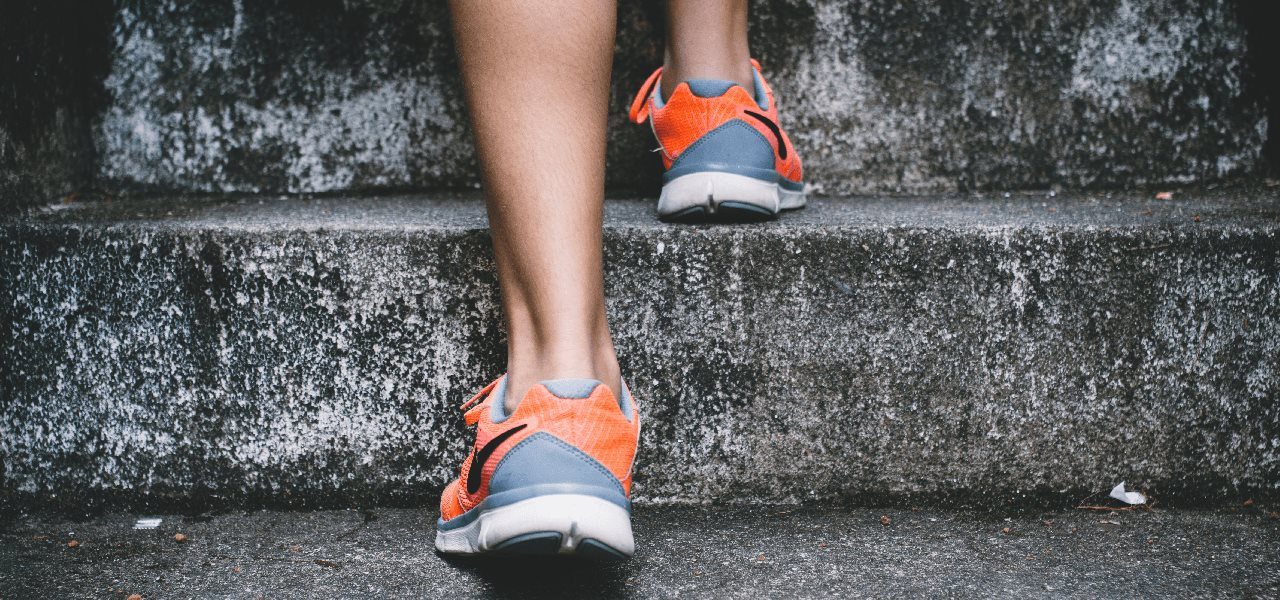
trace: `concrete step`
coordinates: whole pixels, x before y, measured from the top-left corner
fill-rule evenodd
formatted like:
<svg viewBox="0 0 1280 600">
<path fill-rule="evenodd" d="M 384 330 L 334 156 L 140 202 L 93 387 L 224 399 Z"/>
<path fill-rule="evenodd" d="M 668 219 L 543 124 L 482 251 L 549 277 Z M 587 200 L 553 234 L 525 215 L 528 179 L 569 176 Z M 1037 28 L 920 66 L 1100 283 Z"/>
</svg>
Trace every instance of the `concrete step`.
<svg viewBox="0 0 1280 600">
<path fill-rule="evenodd" d="M 862 500 L 912 502 L 991 501 L 1017 496 L 1078 497 L 1127 481 L 1172 502 L 1192 503 L 1227 494 L 1280 488 L 1280 191 L 1260 183 L 1221 189 L 1180 190 L 1168 201 L 1144 193 L 825 198 L 774 223 L 754 226 L 671 226 L 655 221 L 652 200 L 609 200 L 605 235 L 609 307 L 624 370 L 643 408 L 645 421 L 635 492 L 641 502 Z M 30 215 L 0 219 L 0 363 L 5 364 L 0 443 L 5 499 L 12 505 L 156 504 L 349 506 L 355 503 L 426 503 L 455 471 L 470 441 L 455 407 L 501 370 L 504 338 L 482 204 L 475 197 L 401 196 L 374 198 L 191 198 L 57 204 Z"/>
<path fill-rule="evenodd" d="M 778 94 L 782 120 L 805 163 L 808 180 L 829 194 L 1129 185 L 1142 182 L 1199 181 L 1261 173 L 1267 140 L 1273 150 L 1280 97 L 1274 85 L 1275 24 L 1261 3 L 1116 0 L 905 2 L 894 0 L 764 0 L 751 4 L 751 45 Z M 14 98 L 14 111 L 0 111 L 0 200 L 27 198 L 3 194 L 6 188 L 64 194 L 82 185 L 157 192 L 311 192 L 468 186 L 478 181 L 447 14 L 437 3 L 402 0 L 346 2 L 140 0 L 85 8 L 79 3 L 52 0 L 0 9 L 0 36 L 14 64 L 0 63 L 0 98 Z M 617 188 L 650 189 L 659 167 L 649 129 L 626 124 L 626 105 L 650 71 L 662 61 L 662 4 L 621 2 L 610 116 L 608 183 Z"/>
<path fill-rule="evenodd" d="M 1011 597 L 1023 598 L 1274 597 L 1280 594 L 1280 522 L 1270 508 L 1104 512 L 1078 510 L 989 512 L 899 509 L 642 507 L 634 515 L 638 554 L 624 565 L 538 560 L 476 561 L 444 558 L 432 552 L 434 512 L 420 509 L 375 509 L 325 512 L 264 512 L 165 516 L 156 530 L 133 530 L 138 514 L 111 513 L 83 521 L 27 517 L 0 529 L 0 586 L 15 597 L 213 597 L 306 598 L 340 596 L 447 598 L 545 598 L 590 597 L 688 598 Z"/>
</svg>

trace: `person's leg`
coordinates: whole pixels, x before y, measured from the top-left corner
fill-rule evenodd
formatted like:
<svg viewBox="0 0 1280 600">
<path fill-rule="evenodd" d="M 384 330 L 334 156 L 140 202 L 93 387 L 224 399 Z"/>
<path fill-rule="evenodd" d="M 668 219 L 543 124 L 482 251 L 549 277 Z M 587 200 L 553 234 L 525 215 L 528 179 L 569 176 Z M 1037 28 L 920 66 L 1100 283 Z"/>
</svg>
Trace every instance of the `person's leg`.
<svg viewBox="0 0 1280 600">
<path fill-rule="evenodd" d="M 801 162 L 782 128 L 772 91 L 753 65 L 747 39 L 747 0 L 667 0 L 667 35 L 664 65 L 644 82 L 631 104 L 629 119 L 638 124 L 648 122 L 659 144 L 664 167 L 663 184 L 657 203 L 658 217 L 666 221 L 695 223 L 709 221 L 750 222 L 776 218 L 781 211 L 803 207 L 806 203 Z"/>
<path fill-rule="evenodd" d="M 616 3 L 604 1 L 453 0 L 451 4 L 456 39 L 483 177 L 509 341 L 506 406 L 513 410 L 526 390 L 540 380 L 566 378 L 598 379 L 620 394 L 619 370 L 606 319 L 602 267 L 602 223 L 607 109 L 616 20 Z"/>
<path fill-rule="evenodd" d="M 667 34 L 662 81 L 663 94 L 669 95 L 679 82 L 691 79 L 716 79 L 736 82 L 749 90 L 753 88 L 752 70 L 747 35 L 747 0 L 668 0 L 666 15 Z"/>
</svg>

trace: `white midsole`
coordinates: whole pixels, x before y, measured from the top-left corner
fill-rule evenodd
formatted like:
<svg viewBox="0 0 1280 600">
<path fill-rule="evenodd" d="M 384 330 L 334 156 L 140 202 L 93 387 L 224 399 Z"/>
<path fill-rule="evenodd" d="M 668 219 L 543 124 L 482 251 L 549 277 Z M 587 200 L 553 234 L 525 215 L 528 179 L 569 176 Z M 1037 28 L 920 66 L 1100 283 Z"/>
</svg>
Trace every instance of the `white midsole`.
<svg viewBox="0 0 1280 600">
<path fill-rule="evenodd" d="M 701 207 L 713 213 L 721 202 L 730 201 L 754 205 L 774 215 L 781 210 L 799 208 L 806 204 L 805 192 L 787 190 L 778 184 L 739 174 L 711 171 L 706 171 L 677 177 L 663 186 L 658 204 L 658 215 L 668 216 L 696 207 Z"/>
<path fill-rule="evenodd" d="M 578 494 L 550 494 L 527 499 L 506 506 L 485 510 L 472 522 L 458 529 L 437 531 L 436 547 L 439 551 L 448 553 L 471 554 L 486 552 L 506 541 L 521 535 L 545 532 L 559 532 L 562 536 L 560 554 L 574 553 L 583 539 L 594 539 L 630 556 L 634 551 L 634 541 L 629 512 L 616 504 L 597 497 Z"/>
<path fill-rule="evenodd" d="M 801 208 L 805 206 L 807 202 L 807 195 L 803 190 L 797 191 L 788 190 L 779 185 L 780 206 L 781 210 L 789 210 Z"/>
</svg>

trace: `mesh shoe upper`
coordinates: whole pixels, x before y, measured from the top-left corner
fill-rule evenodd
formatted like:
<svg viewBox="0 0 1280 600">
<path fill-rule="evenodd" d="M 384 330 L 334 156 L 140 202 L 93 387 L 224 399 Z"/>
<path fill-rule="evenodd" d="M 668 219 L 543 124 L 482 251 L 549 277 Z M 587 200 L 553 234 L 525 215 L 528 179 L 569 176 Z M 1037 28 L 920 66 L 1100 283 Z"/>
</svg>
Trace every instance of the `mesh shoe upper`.
<svg viewBox="0 0 1280 600">
<path fill-rule="evenodd" d="M 738 85 L 730 85 L 717 96 L 704 97 L 688 82 L 679 83 L 664 103 L 661 95 L 661 68 L 654 71 L 646 81 L 632 103 L 629 116 L 634 123 L 642 123 L 649 120 L 662 151 L 664 168 L 670 170 L 682 154 L 705 136 L 733 120 L 741 121 L 756 131 L 772 148 L 774 156 L 774 169 L 781 177 L 795 183 L 801 182 L 803 177 L 801 161 L 785 132 L 778 126 L 778 113 L 773 93 L 760 73 L 758 63 L 752 60 L 756 90 L 754 95 Z"/>
<path fill-rule="evenodd" d="M 606 385 L 597 385 L 583 397 L 566 398 L 558 396 L 543 384 L 533 386 L 510 415 L 505 414 L 502 405 L 502 387 L 500 378 L 487 386 L 464 405 L 466 423 L 477 427 L 476 443 L 462 464 L 460 477 L 449 484 L 442 495 L 440 508 L 441 520 L 447 521 L 465 513 L 481 503 L 492 493 L 491 486 L 496 471 L 512 451 L 526 441 L 533 442 L 549 437 L 573 453 L 564 456 L 576 457 L 608 475 L 621 489 L 623 494 L 629 495 L 632 465 L 635 455 L 639 432 L 639 413 L 628 395 L 620 403 Z M 472 463 L 477 460 L 485 461 L 480 469 L 473 474 Z M 529 477 L 506 477 L 506 481 L 530 481 Z M 514 463 L 527 466 L 528 461 Z"/>
</svg>

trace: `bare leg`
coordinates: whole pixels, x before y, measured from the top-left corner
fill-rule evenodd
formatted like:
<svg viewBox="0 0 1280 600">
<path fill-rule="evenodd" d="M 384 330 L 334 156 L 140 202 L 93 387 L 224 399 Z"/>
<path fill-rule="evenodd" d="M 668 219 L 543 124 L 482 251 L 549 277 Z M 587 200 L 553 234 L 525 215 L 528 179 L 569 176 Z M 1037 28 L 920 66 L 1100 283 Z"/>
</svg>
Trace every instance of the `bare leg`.
<svg viewBox="0 0 1280 600">
<path fill-rule="evenodd" d="M 748 90 L 754 89 L 747 35 L 747 0 L 667 0 L 667 34 L 662 89 L 666 96 L 681 82 L 690 79 L 717 79 L 735 81 Z"/>
<path fill-rule="evenodd" d="M 542 379 L 589 377 L 602 381 L 619 393 L 619 369 L 605 315 L 602 263 L 602 222 L 607 108 L 616 19 L 616 3 L 597 0 L 453 0 L 451 4 L 455 34 L 485 186 L 503 307 L 509 331 L 507 408 L 512 410 L 527 389 Z"/>
</svg>

